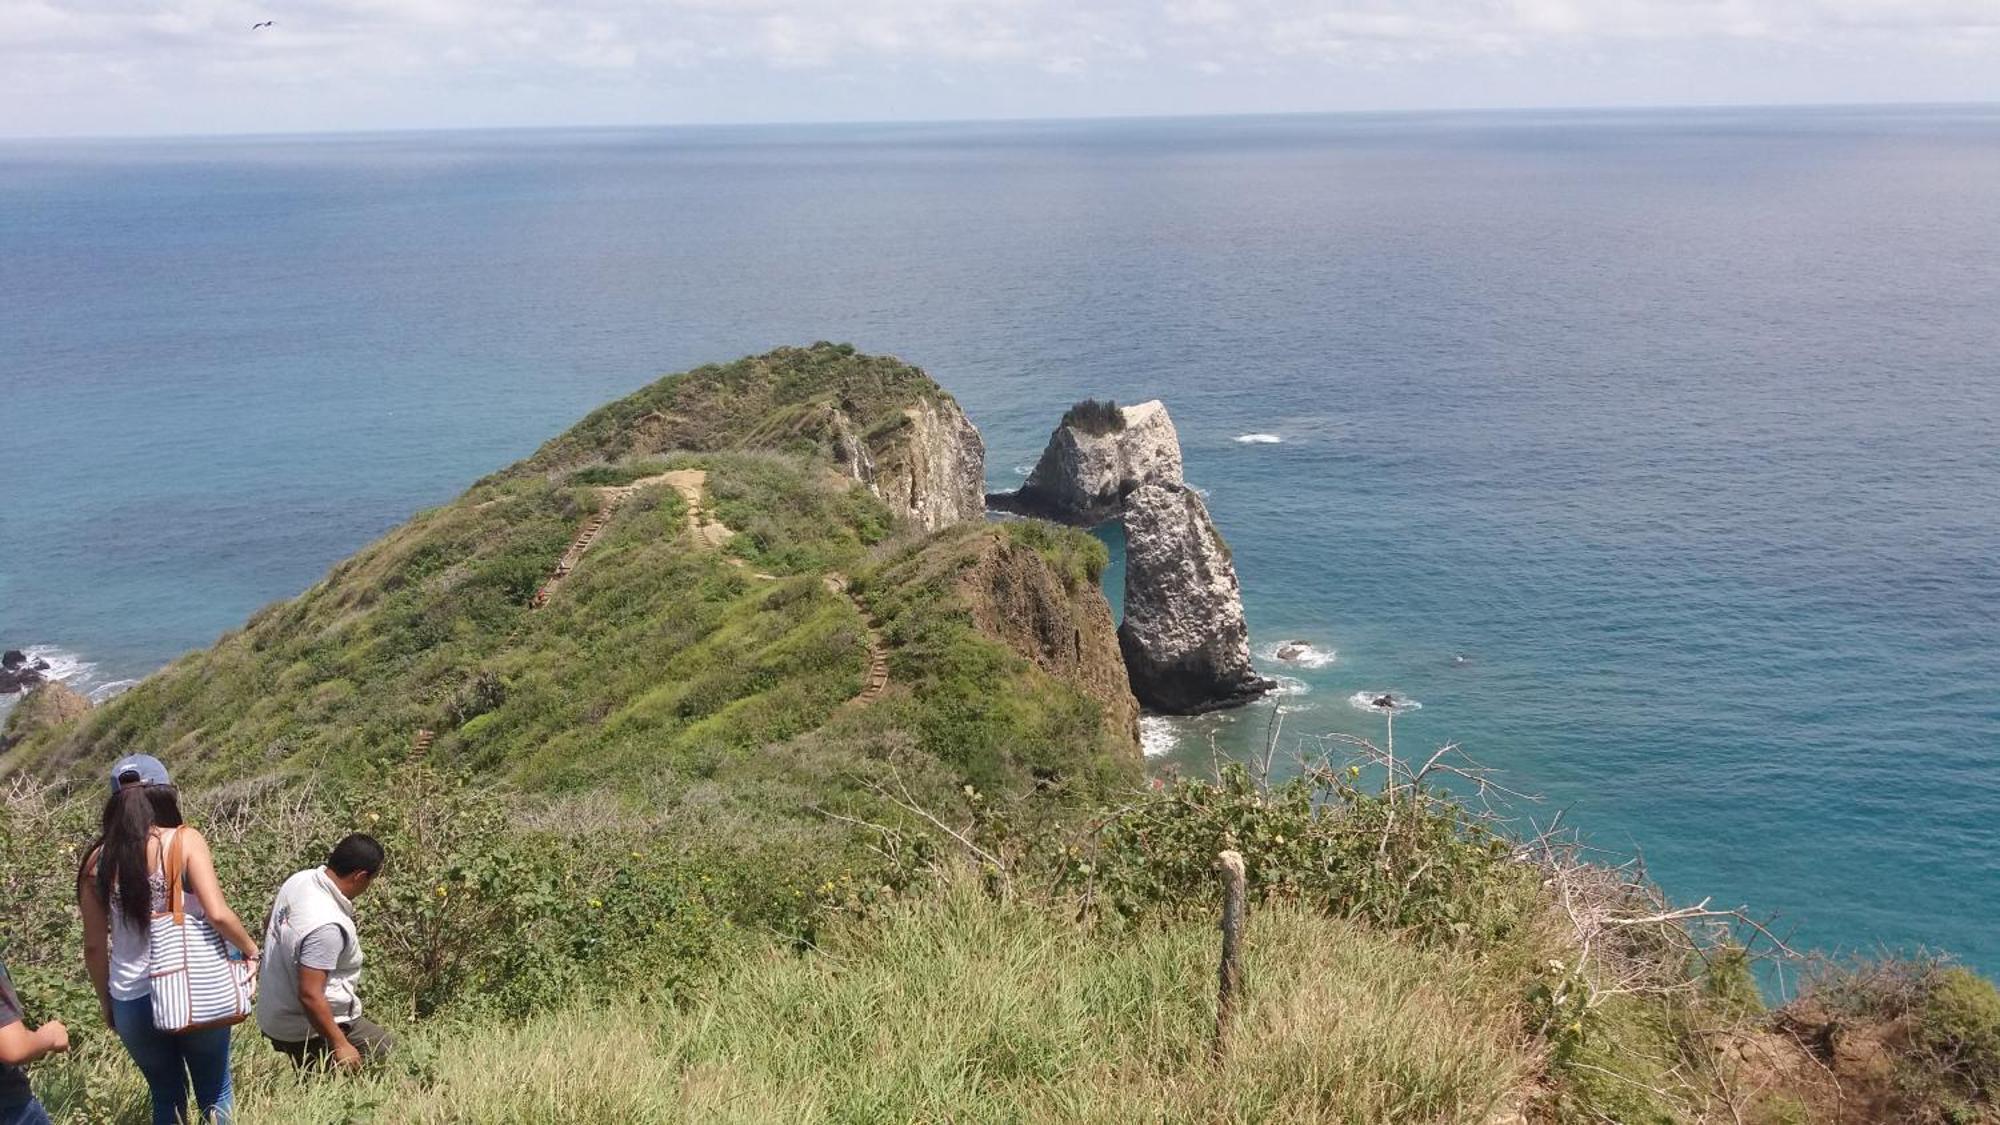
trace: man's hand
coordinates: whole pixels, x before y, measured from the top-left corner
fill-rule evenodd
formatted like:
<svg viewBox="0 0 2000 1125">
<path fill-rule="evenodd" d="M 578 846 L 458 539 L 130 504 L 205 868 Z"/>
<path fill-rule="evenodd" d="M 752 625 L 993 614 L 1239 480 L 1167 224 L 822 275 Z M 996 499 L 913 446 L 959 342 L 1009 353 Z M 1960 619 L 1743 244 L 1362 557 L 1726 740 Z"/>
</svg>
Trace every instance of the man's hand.
<svg viewBox="0 0 2000 1125">
<path fill-rule="evenodd" d="M 63 1053 L 69 1049 L 70 1043 L 66 1026 L 61 1021 L 49 1021 L 41 1026 L 36 1033 L 48 1053 Z"/>
<path fill-rule="evenodd" d="M 108 995 L 100 995 L 100 1008 L 102 1019 L 107 1030 L 116 1031 L 115 1022 L 115 1013 L 113 1004 Z"/>
<path fill-rule="evenodd" d="M 363 1062 L 362 1056 L 352 1043 L 344 1039 L 333 1047 L 332 1058 L 334 1066 L 339 1070 L 350 1073 L 358 1072 L 362 1068 Z"/>
</svg>

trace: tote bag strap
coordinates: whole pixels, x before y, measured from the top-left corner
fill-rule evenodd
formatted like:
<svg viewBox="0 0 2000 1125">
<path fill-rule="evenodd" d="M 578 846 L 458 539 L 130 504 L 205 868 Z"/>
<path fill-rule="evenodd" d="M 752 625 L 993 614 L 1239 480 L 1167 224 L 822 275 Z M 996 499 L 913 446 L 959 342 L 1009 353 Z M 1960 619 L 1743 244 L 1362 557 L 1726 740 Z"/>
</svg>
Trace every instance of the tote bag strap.
<svg viewBox="0 0 2000 1125">
<path fill-rule="evenodd" d="M 167 885 L 168 906 L 176 927 L 185 925 L 185 908 L 183 886 L 185 875 L 185 859 L 183 847 L 183 828 L 178 827 L 173 830 L 173 837 L 164 862 L 164 875 Z"/>
</svg>

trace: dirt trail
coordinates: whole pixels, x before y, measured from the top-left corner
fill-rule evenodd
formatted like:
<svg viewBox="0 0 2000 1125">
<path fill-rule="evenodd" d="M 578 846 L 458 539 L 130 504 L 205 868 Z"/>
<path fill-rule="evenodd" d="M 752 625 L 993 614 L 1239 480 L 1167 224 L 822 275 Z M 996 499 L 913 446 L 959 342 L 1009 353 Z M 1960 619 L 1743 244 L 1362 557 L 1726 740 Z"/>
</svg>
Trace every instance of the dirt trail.
<svg viewBox="0 0 2000 1125">
<path fill-rule="evenodd" d="M 706 504 L 706 472 L 702 470 L 676 470 L 649 480 L 670 484 L 686 502 L 688 527 L 700 541 L 712 548 L 721 548 L 737 533 L 715 519 Z"/>
<path fill-rule="evenodd" d="M 635 493 L 660 483 L 673 487 L 686 503 L 688 532 L 709 549 L 721 549 L 738 533 L 716 519 L 706 501 L 706 470 L 690 469 L 671 471 L 616 487 L 600 489 L 600 509 L 587 521 L 530 603 L 532 609 L 543 607 L 563 580 L 576 568 L 618 508 Z M 866 605 L 852 592 L 848 576 L 834 571 L 822 577 L 827 590 L 846 598 L 862 616 L 866 627 L 869 662 L 863 690 L 843 706 L 867 706 L 885 694 L 889 680 L 888 653 L 878 623 Z M 779 577 L 759 572 L 753 577 L 773 582 Z M 748 566 L 744 560 L 732 557 L 727 561 L 738 567 Z M 428 740 L 416 752 L 428 749 Z"/>
</svg>

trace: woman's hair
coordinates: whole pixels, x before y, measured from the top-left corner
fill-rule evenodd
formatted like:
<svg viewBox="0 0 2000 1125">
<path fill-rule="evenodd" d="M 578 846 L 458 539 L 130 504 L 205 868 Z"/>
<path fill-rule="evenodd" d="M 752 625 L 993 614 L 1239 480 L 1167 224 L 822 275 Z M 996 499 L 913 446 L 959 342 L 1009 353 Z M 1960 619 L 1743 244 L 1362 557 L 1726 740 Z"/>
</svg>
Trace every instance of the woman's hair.
<svg viewBox="0 0 2000 1125">
<path fill-rule="evenodd" d="M 151 921 L 152 905 L 148 848 L 152 828 L 173 828 L 183 825 L 176 789 L 171 785 L 127 784 L 112 795 L 104 807 L 99 838 L 84 855 L 98 857 L 93 891 L 105 908 L 144 928 Z"/>
</svg>

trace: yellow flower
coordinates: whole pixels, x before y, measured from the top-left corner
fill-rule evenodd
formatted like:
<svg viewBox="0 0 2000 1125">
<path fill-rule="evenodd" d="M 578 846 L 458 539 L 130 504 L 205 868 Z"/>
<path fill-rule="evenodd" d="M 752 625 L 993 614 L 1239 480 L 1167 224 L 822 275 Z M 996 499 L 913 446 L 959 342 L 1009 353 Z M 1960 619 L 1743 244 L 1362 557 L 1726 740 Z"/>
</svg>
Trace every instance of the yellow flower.
<svg viewBox="0 0 2000 1125">
<path fill-rule="evenodd" d="M 603 905 L 602 901 L 595 898 L 593 898 L 588 901 L 590 906 L 595 909 L 602 909 Z"/>
</svg>

